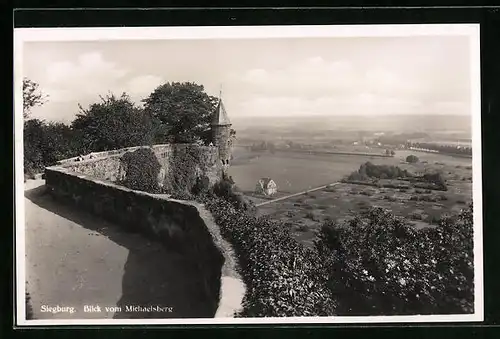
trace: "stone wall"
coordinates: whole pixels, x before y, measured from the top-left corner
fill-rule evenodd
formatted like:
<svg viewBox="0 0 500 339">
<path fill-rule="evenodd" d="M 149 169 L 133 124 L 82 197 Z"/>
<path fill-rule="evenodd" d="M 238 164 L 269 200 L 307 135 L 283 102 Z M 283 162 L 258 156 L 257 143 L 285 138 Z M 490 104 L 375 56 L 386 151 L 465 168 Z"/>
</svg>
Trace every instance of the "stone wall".
<svg viewBox="0 0 500 339">
<path fill-rule="evenodd" d="M 219 160 L 219 151 L 217 147 L 213 146 L 204 146 L 189 144 L 163 144 L 159 145 L 130 147 L 122 149 L 102 152 L 96 152 L 81 156 L 63 160 L 58 163 L 71 171 L 91 176 L 95 178 L 116 182 L 122 179 L 126 176 L 125 170 L 121 163 L 121 158 L 125 153 L 134 151 L 140 148 L 151 148 L 161 165 L 161 169 L 158 178 L 159 185 L 163 187 L 168 187 L 168 174 L 174 163 L 174 159 L 175 155 L 185 153 L 188 149 L 193 148 L 199 150 L 202 155 L 200 163 L 196 167 L 195 171 L 197 176 L 206 176 L 209 180 L 211 185 L 215 184 L 222 176 L 223 167 Z"/>
<path fill-rule="evenodd" d="M 151 194 L 126 188 L 110 181 L 118 176 L 112 172 L 119 169 L 119 157 L 125 152 L 116 152 L 107 157 L 101 154 L 99 158 L 88 159 L 77 164 L 73 161 L 62 161 L 59 165 L 46 168 L 45 178 L 48 191 L 57 199 L 72 204 L 132 231 L 137 231 L 162 242 L 168 249 L 181 252 L 198 268 L 199 276 L 193 278 L 200 282 L 200 287 L 205 293 L 207 303 L 212 307 L 214 316 L 231 317 L 241 306 L 245 288 L 243 283 L 236 270 L 236 261 L 230 244 L 222 238 L 218 228 L 202 205 L 193 202 L 170 199 L 166 194 Z M 171 147 L 157 147 L 155 153 L 161 154 L 168 153 Z M 161 157 L 168 158 L 168 154 Z M 93 175 L 100 175 L 96 179 Z"/>
</svg>

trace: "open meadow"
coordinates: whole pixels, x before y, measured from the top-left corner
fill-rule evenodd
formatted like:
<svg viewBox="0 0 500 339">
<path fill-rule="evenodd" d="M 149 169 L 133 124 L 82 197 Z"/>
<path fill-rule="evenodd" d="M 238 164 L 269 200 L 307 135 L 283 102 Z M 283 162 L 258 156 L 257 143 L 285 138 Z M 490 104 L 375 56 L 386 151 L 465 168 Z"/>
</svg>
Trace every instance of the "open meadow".
<svg viewBox="0 0 500 339">
<path fill-rule="evenodd" d="M 321 190 L 264 205 L 258 208 L 258 215 L 283 221 L 291 230 L 294 237 L 306 246 L 312 246 L 317 231 L 325 220 L 345 220 L 360 212 L 365 211 L 372 207 L 379 206 L 390 210 L 396 215 L 405 217 L 417 227 L 429 227 L 443 215 L 455 214 L 472 201 L 472 163 L 470 159 L 427 153 L 419 153 L 408 151 L 399 151 L 394 158 L 384 158 L 364 156 L 349 156 L 337 155 L 331 156 L 299 154 L 263 154 L 232 167 L 230 173 L 242 191 L 252 191 L 259 177 L 268 176 L 277 182 L 280 191 L 275 198 L 285 195 L 336 182 L 358 169 L 360 165 L 368 161 L 378 165 L 395 165 L 412 173 L 420 174 L 438 171 L 442 173 L 448 187 L 448 191 L 443 191 L 415 188 L 410 183 L 409 188 L 396 188 L 376 187 L 347 183 L 343 183 Z M 419 157 L 420 162 L 413 164 L 405 163 L 405 157 L 413 153 Z M 408 182 L 382 179 L 381 183 L 390 183 L 409 184 Z"/>
<path fill-rule="evenodd" d="M 238 188 L 244 192 L 250 192 L 254 191 L 257 181 L 264 177 L 268 177 L 274 180 L 278 187 L 279 193 L 286 193 L 290 194 L 335 182 L 340 180 L 346 175 L 359 168 L 362 163 L 370 161 L 376 164 L 392 164 L 395 159 L 370 156 L 359 156 L 328 154 L 309 154 L 303 153 L 281 152 L 276 151 L 274 154 L 267 152 L 250 152 L 238 154 L 229 169 L 229 175 L 232 176 Z"/>
</svg>

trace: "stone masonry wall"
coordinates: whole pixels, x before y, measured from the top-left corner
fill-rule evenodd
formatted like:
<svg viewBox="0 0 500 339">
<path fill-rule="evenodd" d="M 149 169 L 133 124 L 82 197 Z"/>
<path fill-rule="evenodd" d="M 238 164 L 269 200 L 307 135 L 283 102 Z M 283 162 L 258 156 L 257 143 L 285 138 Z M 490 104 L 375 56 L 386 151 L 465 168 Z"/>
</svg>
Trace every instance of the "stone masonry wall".
<svg viewBox="0 0 500 339">
<path fill-rule="evenodd" d="M 122 166 L 121 162 L 121 158 L 125 153 L 134 151 L 140 148 L 151 148 L 158 159 L 161 167 L 158 179 L 159 186 L 168 186 L 168 174 L 173 162 L 174 154 L 184 153 L 189 148 L 196 148 L 200 150 L 202 155 L 201 162 L 197 165 L 196 172 L 197 176 L 206 176 L 209 180 L 211 185 L 215 184 L 221 177 L 223 168 L 222 163 L 218 162 L 219 156 L 219 149 L 214 146 L 203 146 L 188 144 L 164 144 L 160 145 L 131 147 L 122 149 L 103 152 L 97 152 L 82 156 L 78 159 L 77 157 L 60 161 L 59 164 L 67 168 L 71 171 L 91 176 L 95 178 L 116 182 L 122 179 L 126 176 L 125 170 Z"/>
</svg>

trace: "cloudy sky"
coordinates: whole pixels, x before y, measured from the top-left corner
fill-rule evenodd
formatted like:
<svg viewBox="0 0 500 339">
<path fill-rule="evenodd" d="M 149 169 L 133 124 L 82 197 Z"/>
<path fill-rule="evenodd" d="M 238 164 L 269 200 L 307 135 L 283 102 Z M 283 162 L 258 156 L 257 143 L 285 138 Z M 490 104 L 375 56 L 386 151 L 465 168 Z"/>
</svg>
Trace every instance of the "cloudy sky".
<svg viewBox="0 0 500 339">
<path fill-rule="evenodd" d="M 87 106 L 109 91 L 119 94 L 125 90 L 138 103 L 157 86 L 168 81 L 193 81 L 203 85 L 209 94 L 217 96 L 222 83 L 226 108 L 233 119 L 256 116 L 378 114 L 470 114 L 470 70 L 469 39 L 464 36 L 409 37 L 325 38 L 172 40 L 148 41 L 25 42 L 23 53 L 23 75 L 39 83 L 42 90 L 49 95 L 49 102 L 33 111 L 34 117 L 67 122 L 71 121 L 78 111 L 78 103 Z"/>
</svg>

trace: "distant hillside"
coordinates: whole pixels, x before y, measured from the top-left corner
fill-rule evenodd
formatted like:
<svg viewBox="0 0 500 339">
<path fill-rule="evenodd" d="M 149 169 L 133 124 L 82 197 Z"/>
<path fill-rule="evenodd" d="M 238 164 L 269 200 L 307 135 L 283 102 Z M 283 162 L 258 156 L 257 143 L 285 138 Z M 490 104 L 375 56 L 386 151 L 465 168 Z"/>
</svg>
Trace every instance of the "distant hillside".
<svg viewBox="0 0 500 339">
<path fill-rule="evenodd" d="M 334 130 L 373 131 L 414 132 L 446 131 L 450 133 L 463 132 L 471 131 L 471 116 L 456 115 L 402 115 L 396 116 L 319 116 L 297 117 L 278 117 L 240 118 L 234 118 L 233 122 L 236 129 L 241 130 L 248 128 L 254 129 L 285 128 L 289 130 L 302 130 L 306 129 L 321 130 Z"/>
</svg>

